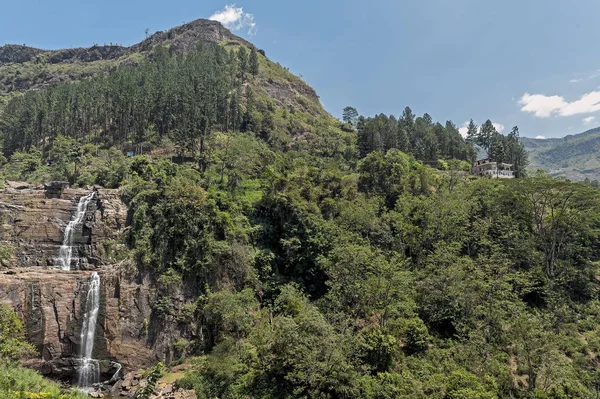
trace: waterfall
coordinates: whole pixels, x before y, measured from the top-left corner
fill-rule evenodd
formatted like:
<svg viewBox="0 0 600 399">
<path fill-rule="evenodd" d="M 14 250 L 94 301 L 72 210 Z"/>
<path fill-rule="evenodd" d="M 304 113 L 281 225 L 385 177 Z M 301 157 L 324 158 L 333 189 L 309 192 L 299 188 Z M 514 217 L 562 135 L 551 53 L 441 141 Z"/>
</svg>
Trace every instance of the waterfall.
<svg viewBox="0 0 600 399">
<path fill-rule="evenodd" d="M 96 326 L 100 303 L 100 278 L 97 272 L 93 272 L 90 277 L 90 282 L 85 304 L 85 311 L 80 336 L 80 357 L 82 361 L 81 366 L 78 371 L 78 385 L 81 387 L 89 387 L 94 383 L 99 382 L 99 364 L 97 360 L 92 359 L 94 344 Z"/>
<path fill-rule="evenodd" d="M 94 198 L 94 192 L 90 194 L 80 198 L 77 208 L 77 211 L 70 222 L 69 222 L 65 228 L 63 242 L 59 252 L 60 269 L 64 270 L 71 270 L 71 262 L 75 227 L 83 223 L 89 202 Z"/>
</svg>

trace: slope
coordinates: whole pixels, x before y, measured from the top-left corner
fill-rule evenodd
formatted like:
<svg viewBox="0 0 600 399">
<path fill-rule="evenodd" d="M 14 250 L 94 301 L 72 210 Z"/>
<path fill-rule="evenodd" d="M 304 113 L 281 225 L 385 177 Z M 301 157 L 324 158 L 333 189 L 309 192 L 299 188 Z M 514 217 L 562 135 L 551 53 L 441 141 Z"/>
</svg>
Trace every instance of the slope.
<svg viewBox="0 0 600 399">
<path fill-rule="evenodd" d="M 577 181 L 587 179 L 596 180 L 600 180 L 600 127 L 575 135 L 569 135 L 563 138 L 543 139 L 521 138 L 528 152 L 531 163 L 530 170 L 542 169 L 554 176 L 563 176 L 572 180 Z"/>
<path fill-rule="evenodd" d="M 30 90 L 36 90 L 63 82 L 77 81 L 97 74 L 109 72 L 123 65 L 138 65 L 144 58 L 148 57 L 157 46 L 166 46 L 171 54 L 184 54 L 196 49 L 200 43 L 218 43 L 227 47 L 243 46 L 250 49 L 256 46 L 233 34 L 218 22 L 204 19 L 199 19 L 192 22 L 176 27 L 164 32 L 160 31 L 155 33 L 139 43 L 126 47 L 111 43 L 107 45 L 94 45 L 89 48 L 77 48 L 54 50 L 45 50 L 19 45 L 7 45 L 0 47 L 0 112 L 11 98 Z M 260 92 L 272 98 L 279 106 L 296 107 L 315 116 L 329 116 L 320 105 L 316 91 L 286 69 L 264 57 L 264 51 L 260 51 L 264 68 L 256 84 L 261 88 Z"/>
</svg>

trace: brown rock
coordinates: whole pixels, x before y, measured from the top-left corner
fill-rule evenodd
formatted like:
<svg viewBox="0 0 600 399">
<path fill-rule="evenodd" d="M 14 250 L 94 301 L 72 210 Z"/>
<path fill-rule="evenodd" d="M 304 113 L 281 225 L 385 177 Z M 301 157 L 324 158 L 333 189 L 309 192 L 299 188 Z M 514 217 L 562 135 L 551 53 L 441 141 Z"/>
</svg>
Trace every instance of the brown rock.
<svg viewBox="0 0 600 399">
<path fill-rule="evenodd" d="M 21 267 L 34 266 L 55 266 L 63 237 L 64 228 L 71 219 L 81 197 L 90 193 L 90 190 L 64 188 L 59 197 L 49 197 L 47 191 L 30 187 L 25 188 L 21 185 L 15 183 L 0 191 L 0 218 L 4 224 L 0 230 L 0 239 L 4 245 L 14 248 L 16 259 L 13 266 Z M 126 223 L 127 208 L 120 200 L 118 190 L 98 190 L 97 201 L 92 201 L 89 205 L 84 224 L 75 230 L 74 256 L 81 267 L 85 269 L 110 262 L 106 257 L 102 243 L 107 240 L 116 240 Z M 53 182 L 46 185 L 48 187 L 62 186 L 63 182 Z"/>
<path fill-rule="evenodd" d="M 166 395 L 164 394 L 169 394 L 173 392 L 173 386 L 172 384 L 168 384 L 161 390 L 161 394 Z"/>
<path fill-rule="evenodd" d="M 194 390 L 186 390 L 180 389 L 173 395 L 173 399 L 197 399 L 197 396 Z"/>
<path fill-rule="evenodd" d="M 64 188 L 59 198 L 48 198 L 42 188 L 14 183 L 0 191 L 0 238 L 0 245 L 13 247 L 15 257 L 4 264 L 9 270 L 0 270 L 0 301 L 13 307 L 24 321 L 29 341 L 37 348 L 41 359 L 33 366 L 43 373 L 70 379 L 78 363 L 77 358 L 79 351 L 83 308 L 87 294 L 90 271 L 62 271 L 54 267 L 62 243 L 64 226 L 70 221 L 80 198 L 91 190 Z M 90 202 L 84 225 L 76 228 L 73 252 L 76 263 L 83 269 L 97 269 L 101 279 L 101 297 L 93 356 L 101 361 L 101 379 L 110 380 L 116 371 L 111 360 L 121 363 L 124 372 L 150 367 L 161 361 L 167 363 L 175 358 L 173 343 L 180 339 L 182 333 L 175 322 L 161 323 L 151 316 L 151 305 L 155 299 L 155 292 L 148 277 L 140 276 L 136 267 L 124 262 L 114 265 L 105 249 L 108 240 L 116 243 L 127 223 L 128 209 L 120 199 L 118 190 L 97 189 L 96 201 Z M 140 374 L 134 384 L 132 377 L 123 381 L 123 390 L 129 389 L 142 378 Z M 183 299 L 173 292 L 173 303 L 177 306 L 183 305 Z"/>
</svg>

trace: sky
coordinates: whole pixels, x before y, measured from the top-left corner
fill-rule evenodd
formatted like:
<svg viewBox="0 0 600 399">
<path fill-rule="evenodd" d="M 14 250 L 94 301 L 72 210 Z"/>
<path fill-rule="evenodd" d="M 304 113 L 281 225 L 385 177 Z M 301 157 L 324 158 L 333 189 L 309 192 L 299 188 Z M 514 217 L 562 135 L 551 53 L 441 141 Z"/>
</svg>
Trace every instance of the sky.
<svg viewBox="0 0 600 399">
<path fill-rule="evenodd" d="M 483 1 L 479 0 L 430 0 L 412 1 L 374 0 L 370 2 L 354 0 L 287 1 L 283 0 L 239 0 L 235 2 L 204 0 L 114 0 L 92 1 L 70 0 L 0 0 L 0 44 L 23 44 L 48 49 L 90 46 L 94 44 L 115 43 L 130 45 L 143 40 L 147 28 L 152 33 L 200 18 L 218 19 L 233 31 L 266 51 L 269 58 L 287 67 L 316 89 L 325 108 L 339 118 L 343 108 L 350 104 L 366 117 L 381 113 L 399 115 L 407 105 L 417 114 L 429 113 L 435 121 L 451 120 L 461 128 L 471 117 L 478 125 L 490 118 L 505 134 L 516 124 L 524 137 L 560 137 L 600 126 L 600 52 L 596 51 L 600 38 L 597 22 L 600 13 L 600 1 L 526 0 Z"/>
</svg>

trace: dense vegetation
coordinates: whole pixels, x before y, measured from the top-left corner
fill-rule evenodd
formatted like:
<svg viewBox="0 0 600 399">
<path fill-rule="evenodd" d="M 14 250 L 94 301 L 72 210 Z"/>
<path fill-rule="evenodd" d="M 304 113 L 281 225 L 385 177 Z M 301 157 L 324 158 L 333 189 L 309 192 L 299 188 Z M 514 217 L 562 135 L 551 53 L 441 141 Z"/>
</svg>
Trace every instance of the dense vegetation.
<svg viewBox="0 0 600 399">
<path fill-rule="evenodd" d="M 519 129 L 515 126 L 506 137 L 497 131 L 492 122 L 488 119 L 478 130 L 472 119 L 469 123 L 467 131 L 467 140 L 479 146 L 487 152 L 487 157 L 496 162 L 503 163 L 507 163 L 513 165 L 516 177 L 525 177 L 527 174 L 527 168 L 529 164 L 528 155 L 526 150 L 519 137 Z"/>
<path fill-rule="evenodd" d="M 507 183 L 488 179 L 470 180 L 459 170 L 435 171 L 396 150 L 370 153 L 354 169 L 305 153 L 273 154 L 263 146 L 253 164 L 244 159 L 235 170 L 235 180 L 227 172 L 221 181 L 219 163 L 202 176 L 198 170 L 165 162 L 152 164 L 144 158 L 133 162 L 139 173 L 123 193 L 136 212 L 128 241 L 138 262 L 158 274 L 159 295 L 154 309 L 157 323 L 177 322 L 193 331 L 202 331 L 202 339 L 176 343 L 182 356 L 203 353 L 182 384 L 194 388 L 204 397 L 349 397 L 398 398 L 591 397 L 595 393 L 600 305 L 596 278 L 598 254 L 598 194 L 592 187 L 551 179 L 543 175 Z M 169 298 L 176 287 L 194 288 L 203 294 L 182 307 Z M 243 135 L 228 140 L 251 140 Z"/>
<path fill-rule="evenodd" d="M 410 108 L 406 106 L 401 118 L 396 119 L 393 115 L 388 116 L 380 114 L 372 118 L 359 117 L 355 122 L 358 132 L 358 144 L 361 155 L 364 156 L 373 151 L 386 151 L 392 149 L 397 149 L 412 154 L 418 159 L 426 161 L 436 161 L 440 159 L 457 159 L 472 161 L 475 157 L 475 151 L 472 145 L 464 140 L 456 127 L 451 121 L 447 121 L 444 127 L 441 123 L 433 123 L 431 116 L 426 114 L 422 117 L 415 117 Z"/>
<path fill-rule="evenodd" d="M 344 111 L 344 124 L 300 109 L 279 107 L 265 95 L 254 79 L 273 67 L 261 56 L 238 47 L 206 46 L 186 56 L 172 56 L 162 50 L 139 68 L 122 68 L 109 75 L 24 95 L 9 102 L 0 123 L 6 159 L 2 171 L 6 178 L 40 180 L 63 178 L 82 186 L 93 184 L 122 188 L 122 197 L 133 212 L 132 223 L 123 238 L 124 251 L 114 256 L 126 257 L 131 268 L 151 277 L 157 286 L 150 331 L 176 325 L 185 339 L 173 343 L 174 350 L 194 366 L 178 385 L 195 389 L 200 398 L 516 398 L 596 397 L 600 381 L 598 369 L 600 306 L 597 275 L 600 256 L 600 193 L 592 186 L 551 179 L 544 174 L 508 181 L 474 178 L 467 173 L 475 153 L 471 143 L 462 139 L 453 123 L 437 124 L 427 115 L 416 119 L 407 107 L 402 117 L 360 117 L 352 108 Z M 525 164 L 517 130 L 502 138 L 487 123 L 469 138 L 499 160 Z M 138 148 L 150 154 L 126 157 L 122 151 Z"/>
<path fill-rule="evenodd" d="M 201 141 L 214 125 L 223 129 L 238 128 L 241 122 L 239 111 L 239 88 L 246 66 L 236 70 L 238 63 L 231 59 L 222 46 L 208 46 L 185 57 L 170 57 L 166 48 L 159 48 L 154 54 L 153 61 L 144 63 L 138 67 L 124 67 L 107 76 L 100 76 L 72 84 L 60 85 L 44 90 L 29 92 L 12 100 L 5 109 L 2 121 L 2 130 L 4 134 L 4 154 L 9 155 L 17 151 L 28 151 L 33 146 L 44 147 L 59 135 L 79 139 L 84 142 L 98 142 L 104 145 L 135 144 L 154 141 L 170 135 L 181 147 L 189 147 L 196 141 Z M 235 57 L 235 52 L 228 53 Z"/>
<path fill-rule="evenodd" d="M 4 399 L 82 399 L 87 397 L 79 392 L 62 390 L 57 384 L 47 381 L 34 371 L 19 366 L 17 361 L 34 353 L 34 348 L 25 341 L 25 332 L 21 321 L 13 310 L 0 303 L 0 396 Z"/>
</svg>

